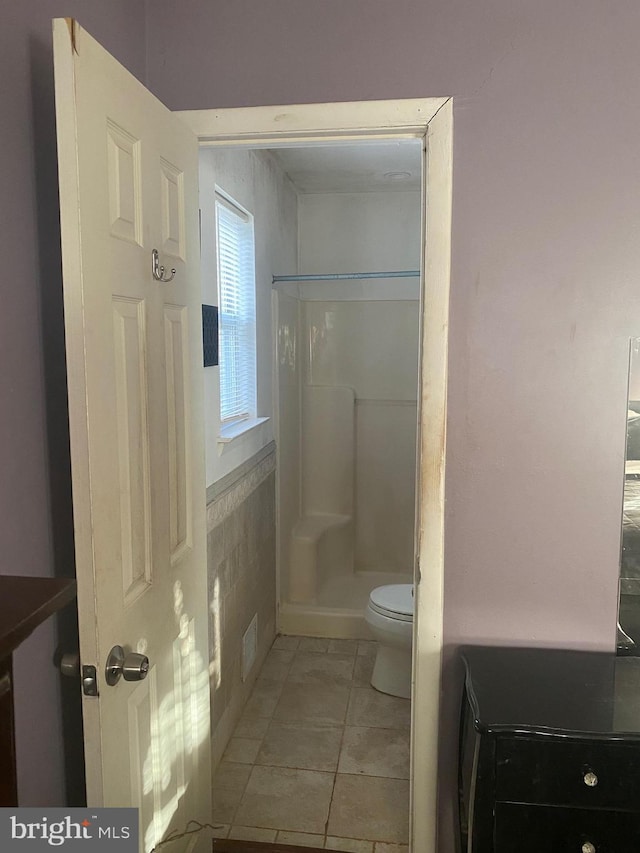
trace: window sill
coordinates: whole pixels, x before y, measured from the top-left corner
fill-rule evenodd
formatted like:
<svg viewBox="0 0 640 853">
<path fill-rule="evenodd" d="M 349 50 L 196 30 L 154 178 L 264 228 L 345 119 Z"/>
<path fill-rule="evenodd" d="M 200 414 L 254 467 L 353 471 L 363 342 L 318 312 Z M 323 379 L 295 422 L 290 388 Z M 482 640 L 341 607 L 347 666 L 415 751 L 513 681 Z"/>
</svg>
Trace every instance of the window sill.
<svg viewBox="0 0 640 853">
<path fill-rule="evenodd" d="M 255 418 L 248 418 L 222 427 L 218 436 L 217 441 L 219 445 L 225 445 L 244 435 L 248 432 L 269 421 L 269 417 L 257 417 Z"/>
</svg>

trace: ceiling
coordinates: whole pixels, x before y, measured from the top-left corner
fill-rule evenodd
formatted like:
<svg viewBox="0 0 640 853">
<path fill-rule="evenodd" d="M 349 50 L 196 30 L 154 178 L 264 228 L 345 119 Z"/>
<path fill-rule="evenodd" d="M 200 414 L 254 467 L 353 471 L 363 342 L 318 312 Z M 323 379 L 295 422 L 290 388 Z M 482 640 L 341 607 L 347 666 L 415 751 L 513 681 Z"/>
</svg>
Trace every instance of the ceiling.
<svg viewBox="0 0 640 853">
<path fill-rule="evenodd" d="M 419 190 L 421 183 L 421 140 L 410 140 L 334 145 L 318 145 L 308 144 L 302 147 L 280 149 L 271 151 L 300 193 L 348 193 Z"/>
</svg>

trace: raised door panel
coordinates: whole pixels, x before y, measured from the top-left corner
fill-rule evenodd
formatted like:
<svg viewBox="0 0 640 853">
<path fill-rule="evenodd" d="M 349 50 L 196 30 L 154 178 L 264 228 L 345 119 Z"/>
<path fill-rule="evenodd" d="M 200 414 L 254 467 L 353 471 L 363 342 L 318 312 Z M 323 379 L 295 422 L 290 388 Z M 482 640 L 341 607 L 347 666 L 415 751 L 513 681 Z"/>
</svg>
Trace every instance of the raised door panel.
<svg viewBox="0 0 640 853">
<path fill-rule="evenodd" d="M 188 334 L 188 310 L 185 306 L 165 305 L 164 316 L 168 430 L 170 545 L 172 566 L 181 561 L 191 547 L 192 539 L 191 499 L 188 484 L 188 473 L 190 469 L 189 412 L 190 407 L 188 396 L 189 383 Z"/>
<path fill-rule="evenodd" d="M 110 231 L 113 236 L 142 246 L 143 236 L 141 166 L 141 141 L 109 118 L 107 124 L 108 173 L 108 186 Z"/>
<path fill-rule="evenodd" d="M 145 305 L 142 300 L 114 297 L 113 302 L 114 359 L 116 398 L 116 412 L 120 509 L 121 566 L 124 604 L 129 606 L 152 582 L 152 547 L 148 405 L 147 341 Z"/>
<path fill-rule="evenodd" d="M 182 260 L 185 260 L 185 220 L 184 197 L 184 173 L 166 159 L 160 158 L 161 207 L 162 233 L 162 252 Z"/>
</svg>

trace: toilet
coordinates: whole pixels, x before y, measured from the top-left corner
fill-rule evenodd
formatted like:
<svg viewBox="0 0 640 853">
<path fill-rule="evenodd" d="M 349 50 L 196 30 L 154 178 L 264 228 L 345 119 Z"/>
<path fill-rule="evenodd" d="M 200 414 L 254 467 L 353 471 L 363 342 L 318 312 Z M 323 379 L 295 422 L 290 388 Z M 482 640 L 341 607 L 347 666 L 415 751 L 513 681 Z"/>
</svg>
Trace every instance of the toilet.
<svg viewBox="0 0 640 853">
<path fill-rule="evenodd" d="M 371 592 L 365 615 L 366 622 L 378 643 L 378 648 L 371 681 L 372 686 L 379 691 L 387 694 L 409 699 L 411 695 L 412 639 L 414 602 L 412 584 L 394 584 L 378 587 Z"/>
</svg>

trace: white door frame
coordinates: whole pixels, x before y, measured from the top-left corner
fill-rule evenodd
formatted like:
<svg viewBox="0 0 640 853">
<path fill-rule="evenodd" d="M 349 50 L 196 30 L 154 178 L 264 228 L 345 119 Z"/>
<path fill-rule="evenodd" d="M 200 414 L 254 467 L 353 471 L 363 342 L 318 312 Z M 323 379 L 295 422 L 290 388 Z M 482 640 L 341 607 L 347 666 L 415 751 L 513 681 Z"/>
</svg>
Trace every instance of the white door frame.
<svg viewBox="0 0 640 853">
<path fill-rule="evenodd" d="M 443 631 L 444 507 L 449 292 L 451 240 L 453 112 L 451 98 L 392 100 L 187 111 L 177 112 L 196 134 L 201 146 L 257 148 L 295 146 L 305 142 L 331 143 L 380 139 L 423 138 L 422 205 L 421 356 L 419 387 L 419 439 L 416 524 L 416 616 L 414 623 L 411 764 L 411 849 L 417 853 L 437 853 L 437 808 L 438 742 Z"/>
</svg>

